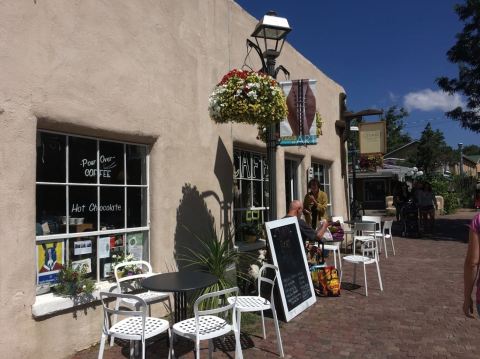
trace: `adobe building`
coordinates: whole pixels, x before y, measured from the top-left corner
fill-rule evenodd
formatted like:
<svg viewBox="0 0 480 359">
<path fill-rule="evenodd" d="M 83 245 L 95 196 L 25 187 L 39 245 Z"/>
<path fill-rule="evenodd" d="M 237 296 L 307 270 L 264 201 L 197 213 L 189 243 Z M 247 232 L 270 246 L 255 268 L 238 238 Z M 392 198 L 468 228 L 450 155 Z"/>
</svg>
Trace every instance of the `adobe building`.
<svg viewBox="0 0 480 359">
<path fill-rule="evenodd" d="M 204 235 L 212 228 L 228 227 L 236 214 L 240 219 L 247 210 L 265 211 L 264 192 L 256 190 L 266 182 L 261 170 L 265 165 L 265 144 L 258 139 L 256 126 L 231 124 L 217 125 L 208 116 L 208 98 L 215 85 L 229 69 L 242 67 L 245 56 L 245 43 L 258 22 L 232 0 L 136 1 L 0 1 L 1 67 L 0 96 L 0 130 L 2 259 L 0 263 L 0 358 L 62 358 L 98 342 L 101 334 L 102 311 L 98 301 L 84 304 L 51 293 L 48 286 L 55 282 L 58 265 L 85 262 L 99 289 L 109 289 L 113 254 L 127 251 L 150 261 L 156 271 L 168 271 L 177 266 L 178 252 L 195 241 L 192 233 Z M 276 151 L 277 211 L 279 217 L 285 216 L 288 199 L 304 197 L 309 173 L 318 177 L 329 196 L 329 214 L 347 216 L 347 209 L 344 147 L 334 124 L 340 117 L 340 100 L 343 89 L 286 42 L 278 61 L 290 71 L 292 79 L 315 79 L 316 109 L 324 121 L 317 145 L 280 147 Z M 234 184 L 243 184 L 241 193 Z"/>
</svg>

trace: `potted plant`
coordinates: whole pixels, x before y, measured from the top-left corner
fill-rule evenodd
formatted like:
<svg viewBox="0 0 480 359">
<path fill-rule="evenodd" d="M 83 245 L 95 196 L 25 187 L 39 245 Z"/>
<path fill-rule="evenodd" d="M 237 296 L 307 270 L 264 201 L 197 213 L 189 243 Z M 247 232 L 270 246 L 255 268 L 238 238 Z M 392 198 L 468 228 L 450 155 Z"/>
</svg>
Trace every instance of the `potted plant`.
<svg viewBox="0 0 480 359">
<path fill-rule="evenodd" d="M 54 293 L 61 296 L 75 298 L 82 297 L 86 298 L 90 297 L 95 289 L 95 282 L 91 279 L 87 277 L 87 265 L 75 266 L 70 265 L 64 266 L 59 273 L 58 284 L 54 288 Z"/>
<path fill-rule="evenodd" d="M 248 243 L 252 243 L 256 241 L 260 236 L 262 234 L 261 225 L 262 224 L 251 222 L 247 222 L 249 223 L 244 223 L 240 224 L 239 228 L 241 233 L 242 233 L 243 239 L 245 241 Z"/>
<path fill-rule="evenodd" d="M 255 124 L 261 127 L 266 127 L 272 124 L 277 123 L 286 118 L 288 113 L 287 109 L 286 100 L 283 91 L 275 79 L 268 75 L 260 72 L 240 70 L 234 69 L 227 73 L 217 85 L 209 98 L 209 111 L 211 119 L 217 123 L 235 122 L 240 123 Z"/>
</svg>

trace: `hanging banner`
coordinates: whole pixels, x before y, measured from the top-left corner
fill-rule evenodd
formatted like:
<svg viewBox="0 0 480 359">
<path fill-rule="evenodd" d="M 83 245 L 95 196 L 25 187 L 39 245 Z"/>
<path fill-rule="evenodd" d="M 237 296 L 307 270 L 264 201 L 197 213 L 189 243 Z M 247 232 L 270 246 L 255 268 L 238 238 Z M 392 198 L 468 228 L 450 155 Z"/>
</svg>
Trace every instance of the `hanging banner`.
<svg viewBox="0 0 480 359">
<path fill-rule="evenodd" d="M 380 121 L 378 122 L 363 122 L 358 124 L 359 130 L 359 134 L 360 154 L 377 154 L 379 153 L 384 154 L 386 151 L 386 125 L 385 121 Z"/>
<path fill-rule="evenodd" d="M 299 146 L 317 144 L 316 108 L 316 101 L 314 93 L 317 81 L 305 79 L 303 80 L 297 80 L 282 82 L 280 84 L 285 94 L 288 108 L 288 117 L 280 123 L 280 134 L 279 145 L 284 146 Z"/>
</svg>

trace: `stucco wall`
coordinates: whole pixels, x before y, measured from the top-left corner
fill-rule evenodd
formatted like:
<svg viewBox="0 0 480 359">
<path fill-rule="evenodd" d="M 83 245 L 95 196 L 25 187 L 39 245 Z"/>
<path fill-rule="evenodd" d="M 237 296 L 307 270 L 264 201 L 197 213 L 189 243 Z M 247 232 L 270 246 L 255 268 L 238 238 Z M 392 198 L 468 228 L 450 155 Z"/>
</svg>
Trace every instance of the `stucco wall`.
<svg viewBox="0 0 480 359">
<path fill-rule="evenodd" d="M 245 55 L 245 42 L 257 21 L 231 0 L 135 1 L 119 0 L 113 1 L 16 1 L 0 0 L 0 66 L 2 73 L 0 84 L 0 225 L 2 229 L 2 259 L 0 263 L 0 358 L 62 358 L 99 340 L 101 327 L 101 306 L 36 320 L 32 318 L 31 306 L 35 301 L 35 206 L 36 130 L 42 128 L 69 133 L 151 144 L 150 176 L 151 194 L 151 260 L 156 270 L 163 270 L 171 263 L 182 232 L 179 228 L 179 218 L 195 230 L 202 230 L 208 211 L 212 214 L 218 226 L 224 222 L 227 214 L 220 203 L 231 200 L 230 186 L 225 184 L 230 168 L 222 165 L 222 159 L 232 157 L 233 143 L 241 143 L 263 151 L 264 144 L 256 140 L 256 130 L 253 126 L 215 124 L 208 118 L 208 96 L 219 77 L 232 68 L 241 66 Z M 293 78 L 317 79 L 317 107 L 325 121 L 318 147 L 278 149 L 278 189 L 283 190 L 283 159 L 287 153 L 301 158 L 303 174 L 313 158 L 332 163 L 333 204 L 337 214 L 345 214 L 345 195 L 339 155 L 341 145 L 333 124 L 339 117 L 339 93 L 344 91 L 286 43 L 279 62 L 289 69 Z M 278 213 L 282 216 L 285 206 L 284 196 L 279 194 Z M 205 213 L 198 215 L 197 208 L 189 208 L 190 203 L 201 207 L 203 200 Z"/>
</svg>

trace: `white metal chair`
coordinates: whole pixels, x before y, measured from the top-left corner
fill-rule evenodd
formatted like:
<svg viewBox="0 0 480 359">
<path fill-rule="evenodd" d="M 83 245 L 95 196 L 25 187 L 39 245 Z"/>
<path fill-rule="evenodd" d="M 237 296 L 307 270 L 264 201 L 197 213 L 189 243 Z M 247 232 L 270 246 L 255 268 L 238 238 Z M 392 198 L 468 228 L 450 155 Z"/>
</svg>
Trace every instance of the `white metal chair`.
<svg viewBox="0 0 480 359">
<path fill-rule="evenodd" d="M 395 255 L 395 251 L 393 239 L 393 234 L 392 236 L 391 230 L 393 222 L 393 220 L 389 220 L 384 222 L 383 231 L 382 229 L 383 234 L 383 238 L 385 251 L 385 257 L 388 258 L 388 256 L 386 242 L 387 239 L 390 239 L 392 247 L 393 255 Z"/>
<path fill-rule="evenodd" d="M 353 255 L 355 255 L 357 241 L 358 241 L 363 243 L 372 239 L 377 240 L 375 227 L 376 229 L 376 223 L 363 223 L 357 222 L 354 227 L 355 233 L 353 239 Z"/>
<path fill-rule="evenodd" d="M 263 264 L 259 271 L 258 282 L 257 284 L 258 296 L 241 296 L 237 297 L 236 306 L 236 310 L 238 314 L 237 320 L 238 324 L 238 331 L 240 334 L 241 322 L 241 312 L 256 312 L 260 311 L 262 319 L 263 338 L 266 339 L 264 316 L 263 311 L 268 310 L 272 311 L 277 338 L 277 344 L 279 356 L 283 358 L 284 354 L 282 342 L 280 333 L 279 324 L 275 308 L 274 299 L 274 286 L 278 272 L 278 267 L 270 264 Z M 268 294 L 268 286 L 270 286 L 270 300 L 262 296 L 263 293 Z M 234 299 L 233 297 L 228 298 L 229 303 L 233 303 Z M 269 269 L 274 274 L 268 275 Z"/>
<path fill-rule="evenodd" d="M 153 273 L 152 266 L 146 261 L 138 260 L 136 261 L 130 261 L 117 264 L 114 268 L 114 273 L 117 285 L 117 293 L 124 293 L 128 291 L 137 290 L 141 289 L 138 282 L 145 278 L 158 273 Z M 150 304 L 167 300 L 170 312 L 172 307 L 171 308 L 170 294 L 164 292 L 147 291 L 134 294 L 143 300 L 148 304 L 149 314 L 151 317 L 151 309 Z M 115 309 L 117 310 L 121 307 L 125 307 L 132 310 L 136 309 L 135 305 L 139 302 L 128 298 L 122 298 L 116 301 Z M 133 271 L 131 275 L 123 276 L 121 275 L 127 268 Z M 114 342 L 114 338 L 112 336 L 110 345 L 112 346 Z M 113 317 L 113 323 L 116 323 L 116 314 Z M 136 270 L 142 272 L 140 273 L 134 274 Z"/>
<path fill-rule="evenodd" d="M 172 337 L 170 341 L 170 354 L 174 357 L 173 341 L 175 334 L 194 341 L 195 345 L 195 358 L 200 359 L 200 341 L 205 340 L 209 340 L 209 358 L 212 358 L 213 346 L 213 338 L 219 337 L 233 331 L 235 338 L 235 359 L 243 359 L 241 348 L 240 337 L 236 320 L 236 300 L 239 288 L 235 287 L 219 291 L 202 295 L 194 302 L 194 317 L 179 322 L 173 325 L 172 332 Z M 202 302 L 214 303 L 218 303 L 218 307 L 207 309 L 198 309 Z M 230 323 L 222 317 L 227 317 L 229 311 L 232 319 Z M 234 299 L 228 301 L 224 299 L 230 297 Z M 219 316 L 220 312 L 224 315 Z"/>
<path fill-rule="evenodd" d="M 380 271 L 378 260 L 378 241 L 375 239 L 371 239 L 363 242 L 361 246 L 362 255 L 350 255 L 343 257 L 344 261 L 354 264 L 354 268 L 353 283 L 356 284 L 356 268 L 357 264 L 363 264 L 364 277 L 365 289 L 365 295 L 368 296 L 367 278 L 366 271 L 366 265 L 371 264 L 375 264 L 376 266 L 380 288 L 383 292 L 383 286 Z"/>
<path fill-rule="evenodd" d="M 376 223 L 375 234 L 377 239 L 381 240 L 383 236 L 382 225 L 382 221 L 381 216 L 370 216 L 366 215 L 368 216 L 362 216 L 362 221 L 371 221 Z M 383 252 L 382 251 L 382 244 L 380 240 L 379 245 L 379 253 Z"/>
<path fill-rule="evenodd" d="M 142 359 L 145 359 L 145 340 L 165 332 L 168 332 L 169 341 L 171 341 L 169 322 L 163 319 L 150 317 L 146 315 L 147 311 L 147 303 L 136 295 L 115 293 L 101 292 L 100 297 L 102 303 L 104 314 L 104 318 L 98 358 L 102 359 L 106 341 L 108 337 L 117 338 L 130 341 L 130 358 L 133 358 L 135 350 L 134 341 L 140 341 L 142 345 Z M 135 310 L 124 310 L 112 309 L 107 306 L 110 299 L 123 300 L 127 300 L 130 302 L 135 302 Z M 111 320 L 111 316 L 120 316 L 125 318 L 112 325 Z"/>
<path fill-rule="evenodd" d="M 323 249 L 326 250 L 331 251 L 333 252 L 334 264 L 335 268 L 337 268 L 338 270 L 337 263 L 337 257 L 338 255 L 339 263 L 339 269 L 342 270 L 342 262 L 340 250 L 340 243 L 342 242 L 338 242 L 334 244 L 324 244 Z"/>
<path fill-rule="evenodd" d="M 353 238 L 354 232 L 353 228 L 347 229 L 345 224 L 343 216 L 332 216 L 332 221 L 335 222 L 339 221 L 344 232 L 345 237 L 344 246 L 344 250 L 346 254 L 348 242 L 348 235 L 352 236 L 352 245 L 353 243 Z"/>
</svg>

